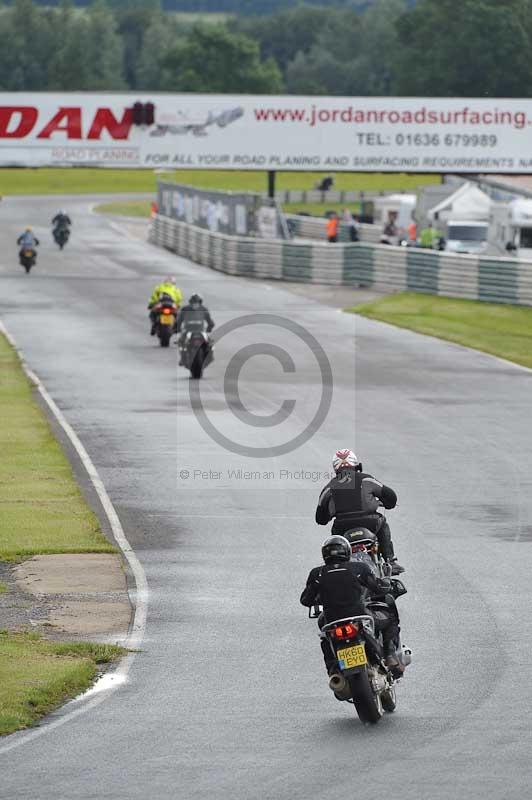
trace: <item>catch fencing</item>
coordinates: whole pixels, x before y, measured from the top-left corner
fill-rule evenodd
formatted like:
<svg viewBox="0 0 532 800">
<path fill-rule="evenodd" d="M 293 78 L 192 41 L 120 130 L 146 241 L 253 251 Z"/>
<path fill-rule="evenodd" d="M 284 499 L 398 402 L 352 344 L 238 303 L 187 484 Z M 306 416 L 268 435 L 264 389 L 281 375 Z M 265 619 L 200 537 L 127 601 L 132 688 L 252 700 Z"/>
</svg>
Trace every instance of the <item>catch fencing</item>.
<svg viewBox="0 0 532 800">
<path fill-rule="evenodd" d="M 327 234 L 326 233 L 327 219 L 323 217 L 319 217 L 291 214 L 285 214 L 285 217 L 292 235 L 292 236 L 303 239 L 310 239 L 320 241 L 326 241 Z M 356 227 L 359 239 L 362 242 L 378 243 L 382 235 L 382 226 L 363 223 L 357 223 Z M 351 242 L 350 226 L 346 223 L 340 220 L 338 235 L 338 242 Z"/>
<path fill-rule="evenodd" d="M 532 305 L 532 262 L 517 261 L 509 258 L 492 258 L 469 255 L 459 255 L 415 248 L 397 247 L 362 242 L 345 244 L 339 243 L 263 240 L 232 236 L 216 233 L 157 215 L 152 224 L 150 238 L 152 242 L 193 261 L 228 274 L 299 282 L 332 284 L 397 291 L 410 291 L 510 304 Z"/>
</svg>

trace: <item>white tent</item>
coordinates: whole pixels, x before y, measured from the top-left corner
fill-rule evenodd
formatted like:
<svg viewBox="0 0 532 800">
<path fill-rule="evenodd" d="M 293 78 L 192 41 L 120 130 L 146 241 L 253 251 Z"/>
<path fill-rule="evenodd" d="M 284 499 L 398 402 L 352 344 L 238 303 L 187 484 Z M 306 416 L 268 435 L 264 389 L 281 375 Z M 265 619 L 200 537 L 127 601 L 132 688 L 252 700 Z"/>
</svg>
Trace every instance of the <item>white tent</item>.
<svg viewBox="0 0 532 800">
<path fill-rule="evenodd" d="M 465 220 L 488 221 L 490 216 L 491 203 L 491 199 L 486 193 L 482 191 L 475 185 L 470 182 L 466 182 L 455 192 L 432 208 L 427 212 L 427 216 L 430 221 L 434 221 L 436 218 L 440 221 L 446 222 L 451 219 L 456 220 Z"/>
</svg>

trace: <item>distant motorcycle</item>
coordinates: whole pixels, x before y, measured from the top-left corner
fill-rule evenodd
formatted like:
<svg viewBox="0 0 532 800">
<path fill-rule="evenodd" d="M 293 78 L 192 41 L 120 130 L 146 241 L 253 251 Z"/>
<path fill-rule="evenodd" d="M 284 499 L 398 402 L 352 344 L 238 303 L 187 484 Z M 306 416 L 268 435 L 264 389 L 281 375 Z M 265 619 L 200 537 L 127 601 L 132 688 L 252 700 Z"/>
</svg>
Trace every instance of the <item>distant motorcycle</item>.
<svg viewBox="0 0 532 800">
<path fill-rule="evenodd" d="M 58 245 L 61 251 L 67 242 L 68 242 L 70 234 L 70 229 L 65 226 L 61 226 L 53 228 L 53 238 Z"/>
<path fill-rule="evenodd" d="M 178 306 L 170 296 L 165 294 L 159 300 L 152 308 L 152 312 L 154 320 L 155 330 L 155 334 L 159 337 L 161 347 L 168 347 L 173 333 L 178 311 Z"/>
<path fill-rule="evenodd" d="M 19 262 L 24 268 L 27 274 L 31 269 L 36 263 L 37 253 L 35 248 L 29 247 L 23 247 L 19 253 Z"/>
<path fill-rule="evenodd" d="M 207 332 L 203 330 L 203 323 L 198 323 L 198 328 L 190 327 L 181 338 L 179 344 L 181 360 L 180 364 L 190 370 L 192 379 L 201 379 L 204 370 L 213 360 L 214 356 L 212 343 Z"/>
</svg>

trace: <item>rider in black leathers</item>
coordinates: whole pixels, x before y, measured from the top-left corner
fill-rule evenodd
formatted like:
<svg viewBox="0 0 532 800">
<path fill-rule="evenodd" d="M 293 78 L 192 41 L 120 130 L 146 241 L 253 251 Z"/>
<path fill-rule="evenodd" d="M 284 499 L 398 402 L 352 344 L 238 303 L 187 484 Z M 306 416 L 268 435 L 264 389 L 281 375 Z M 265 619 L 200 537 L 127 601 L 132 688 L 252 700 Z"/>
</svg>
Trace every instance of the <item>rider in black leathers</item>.
<svg viewBox="0 0 532 800">
<path fill-rule="evenodd" d="M 64 228 L 69 228 L 72 224 L 71 220 L 66 211 L 62 210 L 56 214 L 52 220 L 52 227 L 55 229 Z"/>
<path fill-rule="evenodd" d="M 316 524 L 325 525 L 334 518 L 331 534 L 341 535 L 355 527 L 365 527 L 377 535 L 381 552 L 384 558 L 392 564 L 393 575 L 405 571 L 395 557 L 390 529 L 384 516 L 376 511 L 380 505 L 387 509 L 395 508 L 397 501 L 397 495 L 392 489 L 376 480 L 372 475 L 362 472 L 362 465 L 351 449 L 338 450 L 332 462 L 336 475 L 321 492 L 315 514 Z"/>
<path fill-rule="evenodd" d="M 181 334 L 177 343 L 181 352 L 187 332 L 191 330 L 203 330 L 205 327 L 208 334 L 214 329 L 215 324 L 207 308 L 203 304 L 203 300 L 200 294 L 195 293 L 189 298 L 189 303 L 181 308 L 177 317 L 176 324 L 176 332 Z"/>
<path fill-rule="evenodd" d="M 399 632 L 398 613 L 391 597 L 388 610 L 384 605 L 377 612 L 367 608 L 368 592 L 374 600 L 378 598 L 384 600 L 391 591 L 391 584 L 388 578 L 377 578 L 366 563 L 358 561 L 351 561 L 351 546 L 344 537 L 336 535 L 326 540 L 321 548 L 325 565 L 312 569 L 300 598 L 302 605 L 309 607 L 318 604 L 323 605 L 323 613 L 318 621 L 321 629 L 325 623 L 358 615 L 372 614 L 375 620 L 376 631 L 382 633 L 385 662 L 389 668 L 397 668 L 399 664 L 396 654 L 396 638 Z M 337 669 L 337 663 L 327 640 L 323 637 L 321 644 L 326 667 L 329 675 Z"/>
</svg>

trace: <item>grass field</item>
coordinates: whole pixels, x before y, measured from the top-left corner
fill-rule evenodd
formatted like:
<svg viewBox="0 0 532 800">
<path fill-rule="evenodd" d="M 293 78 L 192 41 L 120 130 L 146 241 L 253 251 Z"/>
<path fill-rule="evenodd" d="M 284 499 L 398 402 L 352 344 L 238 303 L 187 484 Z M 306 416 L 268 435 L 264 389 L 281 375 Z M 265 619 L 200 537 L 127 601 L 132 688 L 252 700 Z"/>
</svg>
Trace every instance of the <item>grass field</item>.
<svg viewBox="0 0 532 800">
<path fill-rule="evenodd" d="M 46 641 L 34 633 L 10 634 L 6 631 L 0 631 L 0 737 L 34 724 L 39 718 L 70 698 L 74 697 L 90 687 L 99 670 L 99 666 L 116 660 L 126 652 L 118 646 L 88 643 L 61 643 Z"/>
<path fill-rule="evenodd" d="M 59 444 L 54 437 L 42 412 L 33 398 L 30 384 L 22 371 L 18 357 L 2 335 L 0 337 L 0 560 L 15 560 L 41 553 L 112 552 L 116 550 L 101 533 L 98 520 L 87 506 L 74 479 L 71 468 Z"/>
<path fill-rule="evenodd" d="M 532 368 L 532 308 L 439 297 L 424 294 L 405 293 L 382 298 L 376 301 L 345 310 L 374 319 L 464 345 L 517 363 Z"/>
<path fill-rule="evenodd" d="M 99 213 L 139 217 L 149 217 L 151 210 L 151 203 L 148 201 L 137 201 L 139 202 L 110 203 L 102 204 L 95 207 L 94 211 Z"/>
<path fill-rule="evenodd" d="M 162 178 L 205 188 L 239 191 L 267 192 L 267 173 L 254 171 L 182 170 L 160 173 L 150 170 L 72 168 L 53 168 L 23 169 L 5 168 L 0 170 L 0 195 L 112 193 L 127 192 L 155 192 L 158 178 Z M 334 189 L 343 190 L 378 191 L 396 191 L 413 189 L 417 186 L 439 182 L 439 176 L 423 175 L 355 173 L 336 173 Z M 323 173 L 307 173 L 279 172 L 276 183 L 278 190 L 301 190 L 310 189 L 323 177 Z"/>
</svg>

